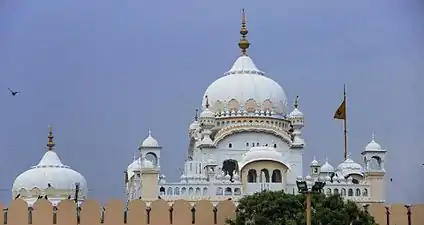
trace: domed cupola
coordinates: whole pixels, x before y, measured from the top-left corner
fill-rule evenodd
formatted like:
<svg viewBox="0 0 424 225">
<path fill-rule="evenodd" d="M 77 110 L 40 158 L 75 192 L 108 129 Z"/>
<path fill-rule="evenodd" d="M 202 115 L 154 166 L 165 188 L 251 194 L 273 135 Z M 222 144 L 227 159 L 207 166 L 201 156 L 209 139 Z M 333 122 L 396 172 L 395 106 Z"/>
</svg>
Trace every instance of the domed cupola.
<svg viewBox="0 0 424 225">
<path fill-rule="evenodd" d="M 296 96 L 296 97 L 293 110 L 289 115 L 289 118 L 293 119 L 297 119 L 302 120 L 302 125 L 303 123 L 303 114 L 299 109 L 299 101 L 298 103 L 299 96 Z"/>
<path fill-rule="evenodd" d="M 143 159 L 147 157 L 148 156 L 152 156 L 153 158 L 154 164 L 156 167 L 160 167 L 160 163 L 161 153 L 162 148 L 157 140 L 153 137 L 151 129 L 149 129 L 147 138 L 145 138 L 139 146 L 138 149 L 140 152 L 141 164 L 143 164 Z"/>
<path fill-rule="evenodd" d="M 208 99 L 208 95 L 206 95 L 205 98 L 206 103 L 205 106 L 204 110 L 201 112 L 200 117 L 200 124 L 201 128 L 208 129 L 212 129 L 215 125 L 215 115 L 210 109 L 209 101 Z"/>
<path fill-rule="evenodd" d="M 131 179 L 134 174 L 135 171 L 140 171 L 141 169 L 141 160 L 140 158 L 136 158 L 135 154 L 133 157 L 133 161 L 127 168 L 127 175 L 129 180 Z"/>
<path fill-rule="evenodd" d="M 365 148 L 365 151 L 384 151 L 384 149 L 382 149 L 381 145 L 375 141 L 375 136 L 373 133 L 371 142 L 369 142 Z"/>
<path fill-rule="evenodd" d="M 288 168 L 289 170 L 290 168 L 289 166 L 283 157 L 282 154 L 275 150 L 276 149 L 271 147 L 265 146 L 260 146 L 258 147 L 252 147 L 248 152 L 244 154 L 240 163 L 239 164 L 239 169 L 241 170 L 248 164 L 257 161 L 271 161 L 276 162 L 282 164 Z"/>
<path fill-rule="evenodd" d="M 189 131 L 192 132 L 198 129 L 200 124 L 198 118 L 198 109 L 196 109 L 195 116 L 193 121 L 190 125 L 189 127 Z"/>
<path fill-rule="evenodd" d="M 291 132 L 292 144 L 291 148 L 303 148 L 305 144 L 304 138 L 303 138 L 301 130 L 304 126 L 304 118 L 303 114 L 299 109 L 299 96 L 296 96 L 296 98 L 293 107 L 293 111 L 289 114 L 289 118 L 291 129 L 288 131 Z"/>
<path fill-rule="evenodd" d="M 246 21 L 244 12 L 243 10 L 242 26 L 240 31 L 241 39 L 238 44 L 241 50 L 241 56 L 235 62 L 229 71 L 225 73 L 223 77 L 219 78 L 210 85 L 205 92 L 204 96 L 208 96 L 211 111 L 222 117 L 231 116 L 259 115 L 264 116 L 275 116 L 280 117 L 287 114 L 287 97 L 282 87 L 276 82 L 265 75 L 265 73 L 259 70 L 247 53 L 250 44 L 247 38 L 248 30 L 246 26 Z M 204 98 L 202 106 L 206 108 L 206 99 Z"/>
<path fill-rule="evenodd" d="M 334 173 L 334 167 L 328 162 L 328 158 L 327 157 L 325 163 L 321 166 L 321 170 L 320 168 L 321 173 L 329 174 Z"/>
<path fill-rule="evenodd" d="M 142 148 L 160 148 L 160 146 L 157 140 L 154 138 L 153 137 L 151 133 L 151 132 L 150 128 L 148 132 L 148 137 L 144 139 L 142 143 L 140 144 L 139 149 Z"/>
<path fill-rule="evenodd" d="M 53 205 L 57 205 L 62 200 L 70 198 L 74 198 L 76 189 L 78 188 L 78 200 L 80 204 L 87 196 L 88 189 L 87 188 L 87 183 L 84 177 L 79 173 L 73 170 L 68 166 L 62 163 L 55 151 L 53 151 L 55 145 L 53 141 L 53 134 L 51 126 L 48 138 L 47 151 L 37 165 L 33 166 L 28 170 L 19 175 L 14 181 L 12 189 L 13 199 L 18 198 L 24 199 L 31 206 L 40 197 L 45 198 L 52 202 Z"/>
<path fill-rule="evenodd" d="M 363 176 L 363 171 L 364 173 L 363 167 L 350 158 L 349 153 L 347 156 L 347 159 L 342 163 L 337 166 L 336 171 L 341 173 L 344 177 L 354 174 Z"/>
</svg>

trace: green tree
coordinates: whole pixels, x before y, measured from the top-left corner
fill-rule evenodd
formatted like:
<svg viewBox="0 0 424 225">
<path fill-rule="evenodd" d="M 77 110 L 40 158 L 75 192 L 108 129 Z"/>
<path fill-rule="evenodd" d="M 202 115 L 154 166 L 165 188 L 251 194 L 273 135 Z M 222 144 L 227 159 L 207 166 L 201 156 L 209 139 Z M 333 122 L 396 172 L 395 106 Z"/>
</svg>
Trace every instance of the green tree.
<svg viewBox="0 0 424 225">
<path fill-rule="evenodd" d="M 305 195 L 298 195 L 286 194 L 283 192 L 277 192 L 265 191 L 241 198 L 237 208 L 236 219 L 227 221 L 229 225 L 244 225 L 248 224 L 255 225 L 302 225 L 306 224 L 305 217 L 306 202 L 305 201 Z M 362 210 L 352 201 L 346 201 L 338 195 L 334 195 L 327 197 L 322 194 L 312 194 L 311 199 L 312 210 L 311 211 L 312 218 L 311 219 L 312 225 L 376 225 L 373 217 Z"/>
</svg>

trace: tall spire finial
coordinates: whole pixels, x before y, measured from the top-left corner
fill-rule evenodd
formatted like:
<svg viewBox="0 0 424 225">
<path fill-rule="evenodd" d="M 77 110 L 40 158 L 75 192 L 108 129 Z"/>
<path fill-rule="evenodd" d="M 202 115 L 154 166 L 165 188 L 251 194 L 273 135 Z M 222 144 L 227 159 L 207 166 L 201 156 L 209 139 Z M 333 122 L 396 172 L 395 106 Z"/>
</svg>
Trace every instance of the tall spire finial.
<svg viewBox="0 0 424 225">
<path fill-rule="evenodd" d="M 299 106 L 299 101 L 298 103 L 299 97 L 300 96 L 296 96 L 294 104 L 294 108 L 297 109 Z"/>
<path fill-rule="evenodd" d="M 54 138 L 53 133 L 53 129 L 51 125 L 49 125 L 49 129 L 48 142 L 46 146 L 47 146 L 48 150 L 48 151 L 52 151 L 55 145 L 55 143 L 53 141 Z"/>
<path fill-rule="evenodd" d="M 197 121 L 198 121 L 198 110 L 196 107 L 194 120 Z"/>
<path fill-rule="evenodd" d="M 238 44 L 240 49 L 241 49 L 242 55 L 247 55 L 247 49 L 249 48 L 250 44 L 247 38 L 248 30 L 246 24 L 246 18 L 245 11 L 246 10 L 242 9 L 242 21 L 240 33 L 241 34 L 241 38 Z"/>
<path fill-rule="evenodd" d="M 372 141 L 375 141 L 375 132 L 373 132 L 372 135 Z"/>
<path fill-rule="evenodd" d="M 209 106 L 208 95 L 205 95 L 205 99 L 206 101 L 205 106 L 208 110 L 209 108 Z"/>
<path fill-rule="evenodd" d="M 151 135 L 151 129 L 149 127 L 148 134 L 150 137 Z"/>
</svg>

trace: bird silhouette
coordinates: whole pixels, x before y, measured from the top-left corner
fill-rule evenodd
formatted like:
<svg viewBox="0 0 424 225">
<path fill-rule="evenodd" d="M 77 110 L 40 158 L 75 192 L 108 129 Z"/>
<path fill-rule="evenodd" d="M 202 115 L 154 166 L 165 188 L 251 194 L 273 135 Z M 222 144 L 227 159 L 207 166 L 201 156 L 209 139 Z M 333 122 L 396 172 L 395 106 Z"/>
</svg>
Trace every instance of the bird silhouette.
<svg viewBox="0 0 424 225">
<path fill-rule="evenodd" d="M 390 178 L 390 182 L 393 182 L 393 180 L 394 179 Z"/>
<path fill-rule="evenodd" d="M 11 92 L 12 96 L 15 96 L 21 92 L 17 91 L 16 92 L 12 90 L 9 88 L 7 89 Z"/>
</svg>

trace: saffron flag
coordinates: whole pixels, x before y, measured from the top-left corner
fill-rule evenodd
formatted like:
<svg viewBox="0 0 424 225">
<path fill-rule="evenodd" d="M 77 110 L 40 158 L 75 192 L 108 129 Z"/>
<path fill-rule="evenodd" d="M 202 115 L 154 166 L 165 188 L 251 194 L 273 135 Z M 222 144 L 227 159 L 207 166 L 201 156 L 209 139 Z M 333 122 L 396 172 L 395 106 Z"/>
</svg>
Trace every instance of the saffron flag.
<svg viewBox="0 0 424 225">
<path fill-rule="evenodd" d="M 338 108 L 334 115 L 334 119 L 345 120 L 346 118 L 346 100 L 345 98 Z"/>
</svg>

